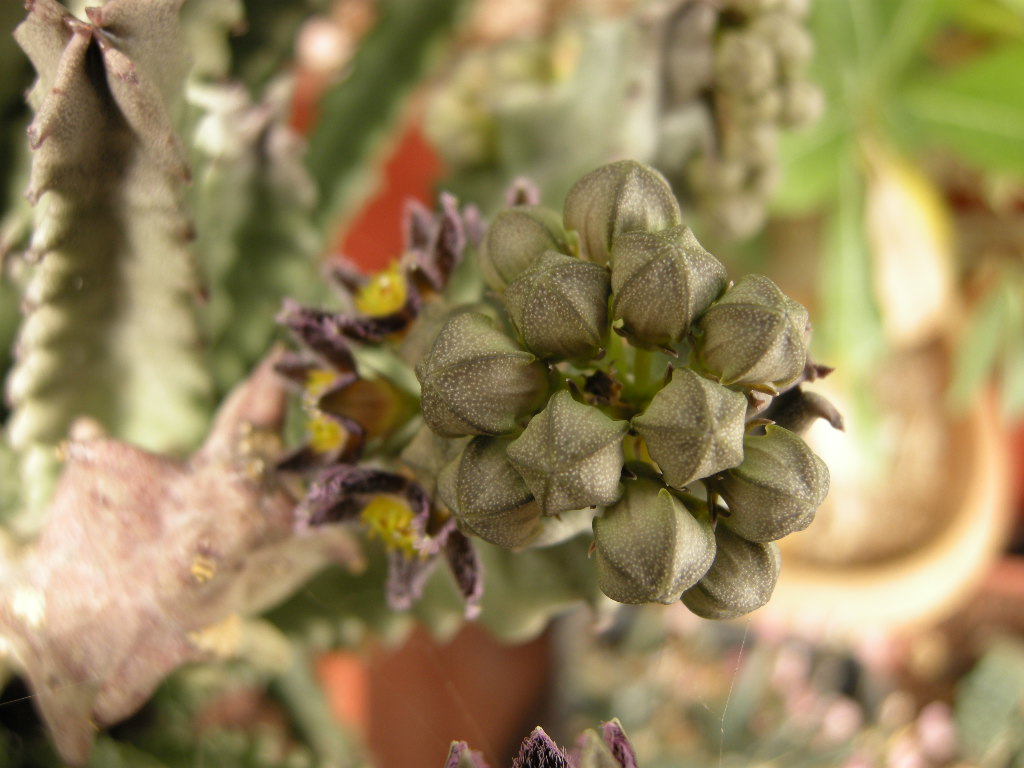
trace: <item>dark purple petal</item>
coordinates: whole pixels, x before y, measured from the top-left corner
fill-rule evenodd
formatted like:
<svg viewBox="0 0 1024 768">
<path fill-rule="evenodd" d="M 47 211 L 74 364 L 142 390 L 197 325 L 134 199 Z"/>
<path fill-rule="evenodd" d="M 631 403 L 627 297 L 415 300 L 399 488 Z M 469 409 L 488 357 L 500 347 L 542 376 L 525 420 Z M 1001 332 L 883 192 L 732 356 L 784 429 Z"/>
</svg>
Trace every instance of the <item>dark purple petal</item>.
<svg viewBox="0 0 1024 768">
<path fill-rule="evenodd" d="M 417 199 L 411 198 L 405 201 L 403 216 L 403 233 L 406 251 L 423 252 L 430 247 L 434 225 L 434 219 L 433 212 Z"/>
<path fill-rule="evenodd" d="M 356 372 L 355 362 L 348 344 L 343 335 L 338 321 L 341 316 L 331 312 L 305 307 L 290 299 L 286 299 L 277 321 L 286 326 L 297 339 L 341 372 Z"/>
<path fill-rule="evenodd" d="M 444 768 L 489 768 L 481 753 L 470 749 L 466 742 L 461 741 L 457 742 L 452 742 L 450 749 Z"/>
<path fill-rule="evenodd" d="M 389 607 L 395 611 L 404 611 L 409 609 L 422 594 L 425 584 L 439 561 L 436 557 L 421 558 L 417 556 L 411 557 L 400 551 L 390 551 L 388 556 L 387 599 Z"/>
<path fill-rule="evenodd" d="M 331 259 L 325 271 L 327 279 L 341 290 L 343 295 L 354 296 L 369 282 L 369 278 L 361 271 L 355 263 L 345 258 L 336 257 Z"/>
<path fill-rule="evenodd" d="M 629 740 L 617 718 L 601 724 L 601 736 L 622 768 L 638 768 L 637 758 Z"/>
<path fill-rule="evenodd" d="M 341 334 L 351 339 L 363 342 L 379 343 L 390 336 L 405 330 L 419 314 L 421 303 L 420 295 L 413 285 L 407 284 L 408 297 L 402 308 L 392 314 L 375 316 L 365 315 L 335 315 L 334 324 Z"/>
<path fill-rule="evenodd" d="M 377 494 L 400 494 L 405 492 L 411 480 L 403 476 L 375 469 L 348 464 L 341 464 L 324 471 L 312 484 L 305 498 L 298 507 L 297 514 L 312 526 L 356 520 L 361 509 Z"/>
<path fill-rule="evenodd" d="M 537 726 L 523 742 L 518 756 L 513 760 L 513 768 L 569 768 L 568 760 L 565 752 L 552 741 L 542 728 Z"/>
<path fill-rule="evenodd" d="M 486 230 L 486 226 L 479 208 L 475 205 L 471 204 L 467 204 L 463 210 L 463 222 L 466 234 L 467 240 L 473 247 L 478 247 L 482 241 Z"/>
<path fill-rule="evenodd" d="M 456 529 L 451 531 L 444 543 L 444 553 L 457 586 L 466 601 L 465 616 L 469 621 L 476 618 L 480 611 L 480 601 L 483 591 L 483 566 L 470 539 Z"/>
<path fill-rule="evenodd" d="M 306 386 L 308 377 L 312 371 L 323 369 L 323 364 L 308 354 L 295 352 L 285 352 L 274 364 L 275 371 L 303 390 Z"/>
</svg>

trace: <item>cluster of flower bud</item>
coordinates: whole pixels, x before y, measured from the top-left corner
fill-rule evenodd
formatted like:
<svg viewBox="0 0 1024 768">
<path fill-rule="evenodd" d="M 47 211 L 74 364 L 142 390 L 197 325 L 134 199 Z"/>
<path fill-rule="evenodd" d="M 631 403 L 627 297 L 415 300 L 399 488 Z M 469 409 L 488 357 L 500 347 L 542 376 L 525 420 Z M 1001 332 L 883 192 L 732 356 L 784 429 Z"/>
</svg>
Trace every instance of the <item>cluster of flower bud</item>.
<svg viewBox="0 0 1024 768">
<path fill-rule="evenodd" d="M 813 41 L 804 24 L 807 3 L 796 0 L 724 0 L 715 16 L 715 44 L 709 65 L 711 82 L 708 89 L 713 95 L 714 147 L 692 158 L 687 170 L 687 183 L 701 211 L 723 231 L 739 235 L 751 234 L 763 224 L 767 199 L 776 184 L 778 130 L 810 124 L 819 114 L 823 105 L 821 92 L 805 77 L 804 70 L 813 52 Z"/>
<path fill-rule="evenodd" d="M 437 494 L 464 531 L 514 550 L 552 541 L 544 532 L 564 515 L 591 510 L 598 585 L 607 596 L 623 603 L 682 602 L 701 616 L 726 619 L 760 607 L 770 596 L 780 567 L 775 541 L 808 525 L 828 490 L 828 470 L 796 433 L 757 417 L 775 395 L 801 382 L 807 369 L 808 313 L 764 276 L 749 276 L 730 284 L 724 266 L 704 249 L 685 225 L 669 185 L 657 171 L 634 161 L 623 161 L 601 167 L 581 179 L 567 195 L 562 214 L 535 206 L 515 206 L 496 215 L 480 253 L 481 273 L 500 300 L 500 313 L 470 308 L 452 313 L 417 366 L 424 422 L 438 436 L 459 442 L 459 451 L 437 474 Z"/>
</svg>

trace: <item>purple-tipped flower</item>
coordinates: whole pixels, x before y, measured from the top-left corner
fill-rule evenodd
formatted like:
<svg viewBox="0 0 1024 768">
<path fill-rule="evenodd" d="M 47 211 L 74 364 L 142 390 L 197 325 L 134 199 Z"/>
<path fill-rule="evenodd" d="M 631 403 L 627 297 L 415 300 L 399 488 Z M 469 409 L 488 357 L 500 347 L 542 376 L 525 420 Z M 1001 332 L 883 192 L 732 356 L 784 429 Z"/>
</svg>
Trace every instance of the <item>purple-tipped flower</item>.
<svg viewBox="0 0 1024 768">
<path fill-rule="evenodd" d="M 470 749 L 467 743 L 463 741 L 457 741 L 451 743 L 449 753 L 443 768 L 490 768 L 479 751 Z"/>
<path fill-rule="evenodd" d="M 554 742 L 539 725 L 531 733 L 523 742 L 518 755 L 513 762 L 513 768 L 570 768 L 565 751 Z"/>
</svg>

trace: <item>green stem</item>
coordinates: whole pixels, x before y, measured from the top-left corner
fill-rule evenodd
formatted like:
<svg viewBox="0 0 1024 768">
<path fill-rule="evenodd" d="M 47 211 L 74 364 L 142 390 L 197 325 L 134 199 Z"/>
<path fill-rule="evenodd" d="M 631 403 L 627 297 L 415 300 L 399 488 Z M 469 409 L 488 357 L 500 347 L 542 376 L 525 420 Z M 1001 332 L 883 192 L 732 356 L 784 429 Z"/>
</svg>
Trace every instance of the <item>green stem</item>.
<svg viewBox="0 0 1024 768">
<path fill-rule="evenodd" d="M 638 347 L 634 347 L 633 362 L 633 380 L 637 396 L 641 395 L 647 391 L 650 385 L 650 378 L 653 355 L 650 351 Z"/>
<path fill-rule="evenodd" d="M 275 681 L 277 690 L 299 730 L 320 759 L 322 765 L 332 768 L 364 768 L 368 765 L 363 746 L 358 743 L 358 739 L 333 717 L 324 692 L 312 672 L 312 660 L 309 655 L 296 647 L 291 667 Z"/>
</svg>

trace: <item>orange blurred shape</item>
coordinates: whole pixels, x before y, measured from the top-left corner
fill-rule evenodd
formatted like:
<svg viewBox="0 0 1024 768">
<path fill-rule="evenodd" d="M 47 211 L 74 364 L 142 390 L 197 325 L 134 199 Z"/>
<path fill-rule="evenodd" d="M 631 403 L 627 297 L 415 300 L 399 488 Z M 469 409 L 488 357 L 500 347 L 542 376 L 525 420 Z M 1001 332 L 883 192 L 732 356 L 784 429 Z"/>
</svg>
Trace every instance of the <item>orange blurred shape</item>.
<svg viewBox="0 0 1024 768">
<path fill-rule="evenodd" d="M 340 239 L 339 251 L 367 273 L 382 269 L 403 252 L 402 216 L 406 199 L 416 198 L 432 209 L 434 205 L 434 186 L 442 172 L 441 160 L 426 139 L 418 124 L 414 120 L 403 128 L 392 152 L 383 165 L 378 189 L 354 217 Z"/>
</svg>

